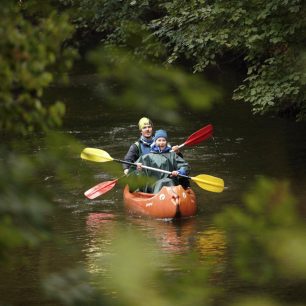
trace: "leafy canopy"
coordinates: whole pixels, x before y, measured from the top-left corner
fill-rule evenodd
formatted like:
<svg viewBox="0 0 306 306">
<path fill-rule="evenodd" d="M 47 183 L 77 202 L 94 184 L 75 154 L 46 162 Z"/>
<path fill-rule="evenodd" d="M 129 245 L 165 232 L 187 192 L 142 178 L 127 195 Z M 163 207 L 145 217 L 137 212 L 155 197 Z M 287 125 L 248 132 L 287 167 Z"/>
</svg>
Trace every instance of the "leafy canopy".
<svg viewBox="0 0 306 306">
<path fill-rule="evenodd" d="M 233 61 L 246 66 L 246 72 L 243 80 L 233 92 L 233 99 L 251 103 L 254 113 L 261 113 L 271 112 L 294 117 L 299 120 L 304 119 L 306 109 L 305 102 L 305 61 L 302 56 L 305 51 L 305 31 L 306 25 L 305 12 L 306 2 L 301 0 L 273 0 L 269 1 L 255 0 L 246 1 L 242 0 L 228 1 L 224 0 L 208 1 L 201 0 L 183 1 L 179 0 L 171 1 L 138 1 L 70 0 L 68 7 L 79 8 L 74 18 L 75 25 L 84 39 L 88 33 L 95 32 L 99 34 L 99 40 L 106 44 L 114 44 L 132 49 L 135 55 L 162 61 L 167 65 L 184 61 L 190 62 L 194 72 L 203 72 L 209 66 L 221 66 L 226 61 Z"/>
<path fill-rule="evenodd" d="M 35 131 L 46 130 L 60 125 L 65 111 L 64 105 L 58 101 L 47 103 L 42 98 L 45 89 L 53 82 L 64 78 L 62 72 L 71 67 L 76 54 L 71 48 L 62 48 L 63 43 L 72 33 L 73 27 L 69 24 L 67 16 L 63 14 L 59 15 L 53 10 L 46 14 L 43 9 L 49 7 L 46 1 L 42 6 L 35 1 L 21 2 L 17 5 L 12 1 L 2 3 L 2 13 L 0 23 L 0 80 L 0 132 L 18 135 L 27 135 Z"/>
</svg>

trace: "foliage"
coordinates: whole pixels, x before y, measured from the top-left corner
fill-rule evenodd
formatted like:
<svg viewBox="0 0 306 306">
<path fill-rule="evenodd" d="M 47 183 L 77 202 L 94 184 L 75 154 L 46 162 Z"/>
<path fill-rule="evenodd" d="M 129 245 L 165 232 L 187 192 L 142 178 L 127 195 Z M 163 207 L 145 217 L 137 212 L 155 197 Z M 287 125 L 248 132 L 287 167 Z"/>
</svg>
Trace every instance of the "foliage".
<svg viewBox="0 0 306 306">
<path fill-rule="evenodd" d="M 141 232 L 128 228 L 117 227 L 112 233 L 111 245 L 107 253 L 94 254 L 87 263 L 89 271 L 94 279 L 96 291 L 85 285 L 89 275 L 79 275 L 79 279 L 76 272 L 70 271 L 64 282 L 55 275 L 48 284 L 54 286 L 53 297 L 68 305 L 123 305 L 209 305 L 265 305 L 269 306 L 284 305 L 304 305 L 305 297 L 303 290 L 306 281 L 305 238 L 305 224 L 298 214 L 295 201 L 290 192 L 287 183 L 261 179 L 255 183 L 255 187 L 244 198 L 244 207 L 240 208 L 236 206 L 229 208 L 215 216 L 216 220 L 226 239 L 221 262 L 219 253 L 213 252 L 210 259 L 201 260 L 197 253 L 183 255 L 175 259 L 152 250 L 159 249 L 153 241 L 144 238 Z M 180 260 L 175 265 L 181 271 L 160 272 L 160 266 L 172 260 Z M 227 279 L 233 275 L 238 283 L 225 286 L 222 280 Z M 106 238 L 96 229 L 95 247 L 99 248 L 99 240 Z M 249 288 L 250 294 L 246 295 L 241 293 L 241 287 Z M 110 277 L 95 271 L 110 270 Z M 63 289 L 59 284 L 64 286 L 66 294 L 62 294 Z M 157 288 L 153 287 L 155 283 L 161 284 Z M 205 247 L 209 243 L 205 237 Z M 76 293 L 74 286 L 80 289 Z"/>
<path fill-rule="evenodd" d="M 305 1 L 297 0 L 290 1 L 280 0 L 265 1 L 259 0 L 245 1 L 241 0 L 229 1 L 222 0 L 212 1 L 197 0 L 189 1 L 178 0 L 169 2 L 159 1 L 116 1 L 70 0 L 68 6 L 77 7 L 78 11 L 74 17 L 75 26 L 81 31 L 88 33 L 94 31 L 100 34 L 101 41 L 105 44 L 109 43 L 130 48 L 138 56 L 154 58 L 158 60 L 164 60 L 166 64 L 179 63 L 186 60 L 193 65 L 194 72 L 201 72 L 211 65 L 221 67 L 225 61 L 232 61 L 246 66 L 247 72 L 243 81 L 234 92 L 233 98 L 251 103 L 254 112 L 259 113 L 272 112 L 302 120 L 305 114 L 305 73 L 301 56 L 301 51 L 305 46 Z"/>
<path fill-rule="evenodd" d="M 64 41 L 68 39 L 73 30 L 65 14 L 58 15 L 55 11 L 50 10 L 47 14 L 44 9 L 48 10 L 48 1 L 41 5 L 39 1 L 20 1 L 19 5 L 14 1 L 7 1 L 2 4 L 2 16 L 0 22 L 0 96 L 0 132 L 18 135 L 28 135 L 35 131 L 45 130 L 60 125 L 65 111 L 64 103 L 54 102 L 49 105 L 42 99 L 45 88 L 55 81 L 59 81 L 61 77 L 61 72 L 68 71 L 76 54 L 71 48 L 62 48 Z M 58 68 L 55 72 L 54 68 Z"/>
<path fill-rule="evenodd" d="M 40 1 L 2 1 L 2 17 L 0 21 L 0 119 L 0 130 L 3 136 L 1 146 L 1 157 L 0 194 L 0 224 L 2 234 L 0 240 L 0 253 L 1 257 L 10 253 L 11 249 L 23 245 L 32 246 L 37 244 L 48 237 L 48 228 L 46 220 L 53 208 L 44 189 L 37 193 L 35 178 L 39 178 L 44 167 L 53 162 L 50 156 L 39 154 L 34 158 L 30 158 L 24 154 L 33 143 L 29 137 L 24 145 L 22 140 L 15 141 L 16 136 L 28 136 L 32 133 L 42 132 L 60 125 L 65 109 L 64 105 L 60 102 L 48 103 L 43 98 L 44 89 L 56 80 L 65 79 L 64 74 L 71 65 L 77 53 L 69 48 L 62 48 L 64 41 L 68 39 L 72 32 L 72 28 L 65 13 L 59 17 L 46 0 L 42 6 Z"/>
<path fill-rule="evenodd" d="M 216 277 L 225 278 L 227 273 L 236 273 L 241 280 L 241 284 L 251 286 L 254 297 L 243 299 L 242 305 L 267 305 L 286 304 L 277 293 L 287 290 L 286 281 L 291 280 L 290 296 L 298 298 L 305 285 L 306 266 L 305 259 L 305 226 L 298 216 L 293 199 L 286 184 L 261 179 L 253 192 L 246 196 L 244 209 L 231 208 L 217 217 L 227 239 L 226 247 L 228 259 L 209 268 L 195 256 L 183 258 L 180 273 L 160 275 L 159 268 L 166 259 L 159 256 L 152 258 L 144 251 L 153 246 L 137 234 L 123 229 L 119 231 L 117 237 L 113 237 L 114 247 L 108 257 L 112 271 L 112 279 L 101 279 L 102 287 L 111 290 L 118 288 L 116 299 L 107 292 L 94 290 L 90 283 L 90 276 L 78 269 L 68 271 L 63 275 L 52 274 L 45 283 L 45 287 L 52 299 L 66 305 L 140 305 L 144 304 L 161 305 L 216 305 L 219 299 L 224 305 L 233 302 L 224 299 Z M 63 108 L 55 104 L 48 107 L 44 102 L 43 91 L 57 76 L 57 68 L 67 69 L 75 56 L 62 44 L 68 38 L 71 29 L 64 14 L 59 15 L 49 6 L 41 5 L 41 1 L 2 2 L 0 70 L 1 79 L 0 92 L 1 106 L 0 117 L 1 131 L 13 135 L 27 135 L 33 131 L 44 131 L 61 123 Z M 42 146 L 36 145 L 37 153 L 31 156 L 25 152 L 33 152 L 33 138 L 26 138 L 26 147 L 16 146 L 14 137 L 8 138 L 1 144 L 0 175 L 0 245 L 1 265 L 6 264 L 4 257 L 12 256 L 17 247 L 36 245 L 51 236 L 48 220 L 54 212 L 50 197 L 51 190 L 36 187 L 46 180 L 61 180 L 76 184 L 79 176 L 75 175 L 76 167 L 70 160 L 79 161 L 80 145 L 71 139 L 53 134 Z M 130 29 L 137 29 L 138 19 L 149 21 L 143 32 L 155 31 L 155 36 L 160 38 L 170 53 L 168 62 L 184 57 L 195 61 L 195 70 L 201 71 L 206 65 L 214 63 L 216 56 L 211 56 L 214 48 L 206 55 L 205 41 L 196 42 L 202 49 L 192 46 L 192 40 L 186 45 L 178 40 L 181 37 L 188 39 L 197 33 L 197 27 L 192 27 L 193 21 L 208 22 L 211 14 L 203 21 L 203 11 L 198 7 L 203 1 L 155 3 L 147 1 L 132 1 L 124 5 L 119 1 L 104 1 L 109 12 L 103 17 L 113 19 L 112 29 L 124 30 L 130 15 L 134 16 L 136 27 L 132 23 Z M 174 105 L 174 92 L 179 92 L 183 103 L 194 102 L 205 96 L 205 91 L 200 88 L 203 83 L 196 78 L 188 78 L 176 70 L 161 70 L 144 60 L 134 61 L 136 57 L 117 49 L 107 49 L 91 56 L 94 61 L 101 64 L 103 81 L 110 82 L 114 75 L 119 85 L 127 92 L 143 87 L 142 95 L 149 93 L 161 101 L 165 107 Z M 266 52 L 258 53 L 254 51 L 256 39 L 243 44 L 242 40 L 231 46 L 226 46 L 227 37 L 219 33 L 215 38 L 215 49 L 221 46 L 233 49 L 238 53 L 244 47 L 249 56 L 244 58 L 251 63 L 259 54 L 267 56 L 266 47 L 260 46 Z M 204 7 L 215 11 L 215 22 L 228 13 L 234 14 L 232 7 L 236 8 L 237 22 L 246 16 L 244 11 L 239 11 L 236 6 L 239 2 L 235 2 L 225 10 L 221 1 L 216 1 Z M 119 37 L 122 45 L 128 45 L 126 33 L 122 31 L 117 35 L 109 36 L 112 30 L 105 28 L 106 40 L 113 43 Z M 265 62 L 283 73 L 291 66 L 289 58 L 284 71 L 275 52 L 275 61 Z M 132 15 L 125 14 L 126 23 L 122 24 L 110 13 L 122 9 Z M 172 23 L 176 30 L 169 37 L 160 29 L 167 29 L 157 21 L 164 20 L 167 27 Z M 297 27 L 287 33 L 286 39 L 293 38 L 303 26 L 297 22 Z M 257 12 L 264 3 L 252 1 L 245 4 Z M 274 287 L 275 296 L 262 297 L 262 291 L 270 287 Z M 158 280 L 165 285 L 161 293 L 151 284 Z M 271 6 L 262 18 L 267 21 L 271 10 L 279 10 L 281 6 Z M 283 7 L 294 9 L 292 4 L 299 1 L 274 2 L 282 3 Z M 150 55 L 160 57 L 162 48 L 157 47 Z M 151 42 L 142 49 L 138 49 L 137 54 L 150 50 Z M 263 66 L 256 61 L 256 71 L 264 72 Z M 224 56 L 225 48 L 219 48 L 217 56 Z M 69 5 L 73 0 L 62 0 L 60 5 Z M 154 87 L 161 80 L 168 86 Z M 98 263 L 103 266 L 105 262 L 103 253 Z M 303 4 L 294 10 L 298 17 Z M 93 2 L 82 0 L 80 4 L 88 3 L 88 10 Z M 139 100 L 131 92 L 129 100 Z M 239 36 L 234 30 L 226 35 Z M 167 98 L 155 95 L 158 90 Z M 184 11 L 189 5 L 194 9 Z M 220 27 L 226 21 L 221 19 Z M 157 11 L 151 12 L 152 5 Z M 144 286 L 146 290 L 136 290 Z M 290 300 L 290 305 L 298 303 Z M 127 77 L 132 79 L 126 84 Z M 169 41 L 176 36 L 177 40 Z"/>
<path fill-rule="evenodd" d="M 46 225 L 45 221 L 47 216 L 50 212 L 51 208 L 50 204 L 43 195 L 36 192 L 35 183 L 32 178 L 37 174 L 35 164 L 24 157 L 11 154 L 5 161 L 1 160 L 0 189 L 0 230 L 1 234 L 0 239 L 0 259 L 8 255 L 11 250 L 21 245 L 35 245 L 41 240 L 47 237 Z"/>
<path fill-rule="evenodd" d="M 166 121 L 178 122 L 178 120 L 183 120 L 183 116 L 180 116 L 180 112 L 186 108 L 201 109 L 208 109 L 212 102 L 217 102 L 220 98 L 220 93 L 209 83 L 197 76 L 191 76 L 185 73 L 181 70 L 172 68 L 166 69 L 150 62 L 142 60 L 138 60 L 126 50 L 108 46 L 108 47 L 92 52 L 89 57 L 90 61 L 98 68 L 102 81 L 97 88 L 97 93 L 101 95 L 104 99 L 108 97 L 109 105 L 123 109 L 136 109 L 145 113 L 149 113 L 152 118 L 159 118 Z"/>
<path fill-rule="evenodd" d="M 298 291 L 301 282 L 305 284 L 306 261 L 303 255 L 306 250 L 305 247 L 306 243 L 305 236 L 306 229 L 303 221 L 299 216 L 295 205 L 295 201 L 292 197 L 288 189 L 288 184 L 283 182 L 275 182 L 265 179 L 261 179 L 257 183 L 252 193 L 247 194 L 244 201 L 245 205 L 243 209 L 236 207 L 229 208 L 217 217 L 217 221 L 225 230 L 227 238 L 229 257 L 233 259 L 228 268 L 235 271 L 242 281 L 256 286 L 271 287 L 277 288 L 280 292 L 283 286 L 289 279 L 297 285 L 292 289 Z"/>
<path fill-rule="evenodd" d="M 59 15 L 50 5 L 49 1 L 14 1 L 1 1 L 2 16 L 0 22 L 0 125 L 1 141 L 0 150 L 1 154 L 0 165 L 0 264 L 2 269 L 10 259 L 17 257 L 21 262 L 22 258 L 16 250 L 22 247 L 30 249 L 39 245 L 52 237 L 49 224 L 50 217 L 56 211 L 51 201 L 51 193 L 45 188 L 41 188 L 41 182 L 57 175 L 54 171 L 63 175 L 65 171 L 71 172 L 71 163 L 63 165 L 55 157 L 55 148 L 49 156 L 39 147 L 44 145 L 42 141 L 38 144 L 42 134 L 50 129 L 61 125 L 65 109 L 64 104 L 59 102 L 47 102 L 43 95 L 46 88 L 56 81 L 65 81 L 67 72 L 76 57 L 76 52 L 70 48 L 64 46 L 65 41 L 69 39 L 73 29 L 69 23 L 67 15 L 63 14 Z M 26 153 L 35 151 L 34 146 L 39 153 L 34 156 L 30 156 Z M 47 178 L 44 174 L 47 166 L 51 168 Z M 25 140 L 19 136 L 26 136 Z M 71 151 L 73 146 L 70 141 Z"/>
<path fill-rule="evenodd" d="M 28 140 L 28 143 L 21 145 L 21 140 L 18 141 L 19 145 L 11 151 L 1 148 L 1 156 L 6 157 L 0 160 L 0 168 L 1 166 L 0 178 L 0 261 L 9 258 L 11 250 L 21 246 L 35 247 L 51 237 L 48 219 L 55 211 L 55 207 L 52 206 L 51 201 L 52 192 L 46 188 L 37 188 L 38 184 L 50 179 L 58 182 L 67 189 L 77 186 L 79 182 L 78 177 L 72 175 L 79 167 L 79 162 L 73 162 L 70 156 L 77 156 L 81 149 L 79 144 L 69 137 L 60 136 L 51 134 L 46 139 L 44 146 L 47 146 L 48 150 L 39 152 L 33 156 L 28 156 L 21 153 L 34 144 Z M 69 143 L 69 148 L 63 147 Z M 86 177 L 85 171 L 82 176 Z"/>
<path fill-rule="evenodd" d="M 102 0 L 97 1 L 93 0 L 60 0 L 59 2 L 67 9 L 71 12 L 71 19 L 74 24 L 77 31 L 81 46 L 89 44 L 93 44 L 89 41 L 94 39 L 92 33 L 98 34 L 98 39 L 104 45 L 113 44 L 119 47 L 130 47 L 135 54 L 141 54 L 147 56 L 150 54 L 158 56 L 164 52 L 160 45 L 148 29 L 146 25 L 139 21 L 143 20 L 150 21 L 152 18 L 160 15 L 160 4 L 164 1 L 150 1 L 146 0 L 140 1 L 124 1 L 112 0 L 108 1 Z"/>
</svg>

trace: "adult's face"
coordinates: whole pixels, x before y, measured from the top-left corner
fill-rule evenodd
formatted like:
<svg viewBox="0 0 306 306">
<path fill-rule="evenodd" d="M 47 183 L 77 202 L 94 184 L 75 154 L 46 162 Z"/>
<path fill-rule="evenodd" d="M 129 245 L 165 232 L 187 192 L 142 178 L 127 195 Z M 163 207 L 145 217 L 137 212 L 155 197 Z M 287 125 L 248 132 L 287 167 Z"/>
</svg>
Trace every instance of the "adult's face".
<svg viewBox="0 0 306 306">
<path fill-rule="evenodd" d="M 144 125 L 144 126 L 141 131 L 141 135 L 146 138 L 149 139 L 152 137 L 153 129 L 151 125 L 149 123 L 148 125 Z"/>
</svg>

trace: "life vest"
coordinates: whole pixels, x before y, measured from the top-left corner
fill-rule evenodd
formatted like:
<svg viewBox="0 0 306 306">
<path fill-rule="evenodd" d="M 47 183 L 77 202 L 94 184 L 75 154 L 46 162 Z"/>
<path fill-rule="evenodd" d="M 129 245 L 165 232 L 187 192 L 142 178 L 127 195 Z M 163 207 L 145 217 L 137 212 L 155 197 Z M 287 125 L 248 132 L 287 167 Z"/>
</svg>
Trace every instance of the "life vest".
<svg viewBox="0 0 306 306">
<path fill-rule="evenodd" d="M 150 153 L 151 147 L 150 145 L 147 145 L 142 142 L 138 141 L 136 142 L 135 143 L 136 147 L 137 146 L 139 152 L 139 156 Z"/>
</svg>

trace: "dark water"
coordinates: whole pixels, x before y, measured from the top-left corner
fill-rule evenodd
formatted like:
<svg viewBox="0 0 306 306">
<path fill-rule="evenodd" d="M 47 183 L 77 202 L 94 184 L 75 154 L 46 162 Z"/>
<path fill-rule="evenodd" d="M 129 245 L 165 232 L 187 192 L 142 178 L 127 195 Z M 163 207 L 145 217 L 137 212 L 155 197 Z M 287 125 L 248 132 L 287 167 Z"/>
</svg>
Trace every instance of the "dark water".
<svg viewBox="0 0 306 306">
<path fill-rule="evenodd" d="M 122 199 L 122 189 L 119 185 L 103 196 L 91 201 L 82 196 L 84 192 L 95 184 L 115 178 L 97 170 L 91 183 L 84 180 L 82 190 L 58 193 L 54 201 L 59 208 L 57 215 L 53 216 L 52 225 L 54 233 L 65 241 L 65 245 L 60 245 L 49 242 L 36 252 L 21 249 L 20 253 L 28 255 L 28 262 L 17 263 L 2 275 L 0 292 L 1 300 L 14 305 L 41 305 L 40 281 L 49 273 L 63 271 L 79 264 L 83 264 L 90 273 L 108 275 L 108 267 L 98 264 L 99 259 L 110 252 L 109 247 L 114 237 L 114 230 L 118 224 L 141 232 L 146 238 L 154 240 L 160 253 L 180 257 L 194 250 L 204 259 L 210 255 L 222 256 L 225 246 L 222 234 L 214 224 L 213 217 L 229 205 L 241 205 L 241 197 L 253 185 L 256 178 L 264 175 L 275 178 L 290 180 L 292 189 L 300 203 L 305 203 L 306 195 L 305 187 L 306 183 L 306 124 L 268 117 L 253 117 L 247 105 L 225 101 L 208 112 L 200 112 L 186 111 L 183 115 L 184 120 L 180 126 L 173 126 L 154 119 L 155 128 L 163 128 L 167 130 L 172 144 L 181 144 L 194 132 L 208 123 L 212 123 L 214 127 L 214 137 L 195 146 L 184 149 L 184 158 L 189 161 L 192 168 L 192 176 L 204 173 L 222 178 L 225 182 L 225 191 L 220 194 L 208 192 L 194 185 L 199 210 L 195 217 L 179 222 L 169 222 L 129 217 L 124 210 Z M 132 111 L 110 110 L 91 91 L 97 79 L 92 75 L 80 75 L 74 79 L 71 88 L 53 88 L 49 94 L 65 101 L 67 105 L 67 117 L 62 131 L 76 137 L 84 146 L 104 149 L 115 158 L 122 158 L 130 145 L 138 138 L 137 121 L 143 115 L 149 115 Z M 178 268 L 173 263 L 160 267 L 166 271 L 174 271 Z M 91 167 L 88 163 L 80 160 L 80 167 Z M 58 188 L 50 179 L 49 188 Z M 67 244 L 73 251 L 67 252 Z"/>
</svg>

